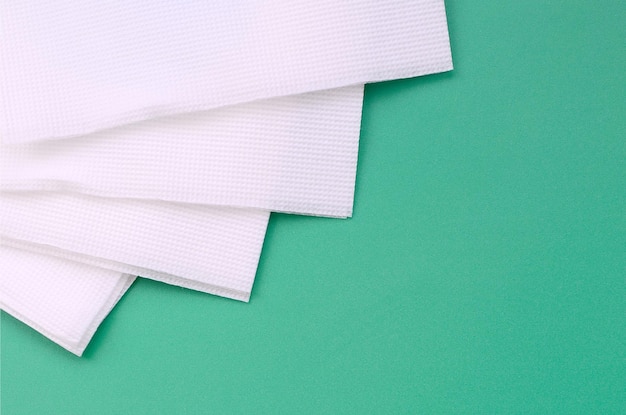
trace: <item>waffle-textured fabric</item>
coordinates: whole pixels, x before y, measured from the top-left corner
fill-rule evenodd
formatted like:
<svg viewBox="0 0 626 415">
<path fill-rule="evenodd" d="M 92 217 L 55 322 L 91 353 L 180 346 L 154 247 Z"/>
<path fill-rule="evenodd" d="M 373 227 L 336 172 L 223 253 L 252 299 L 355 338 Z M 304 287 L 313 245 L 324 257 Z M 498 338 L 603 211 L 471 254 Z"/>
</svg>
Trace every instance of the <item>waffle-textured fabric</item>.
<svg viewBox="0 0 626 415">
<path fill-rule="evenodd" d="M 132 283 L 136 277 L 62 259 L 55 258 L 0 245 L 0 263 L 2 267 L 0 274 L 0 308 L 73 353 L 80 356 L 83 352 L 99 325 Z"/>
<path fill-rule="evenodd" d="M 452 66 L 443 0 L 326 0 L 304 1 L 266 0 L 186 0 L 181 2 L 70 0 L 41 1 L 40 0 L 0 1 L 0 137 L 7 143 L 74 136 L 156 117 L 203 110 L 257 100 L 385 80 L 410 77 L 449 70 Z"/>
<path fill-rule="evenodd" d="M 43 190 L 68 191 L 107 197 L 142 199 L 255 208 L 273 211 L 348 218 L 352 212 L 363 94 L 363 85 L 253 102 L 212 110 L 150 120 L 73 138 L 12 145 L 2 145 L 0 153 L 0 174 L 4 190 Z"/>
<path fill-rule="evenodd" d="M 19 193 L 3 192 L 0 196 L 0 230 L 5 244 L 43 254 L 60 257 L 127 274 L 136 275 L 243 301 L 248 301 L 253 283 L 268 222 L 269 211 L 185 205 L 162 202 L 146 202 L 68 194 L 23 192 Z"/>
</svg>

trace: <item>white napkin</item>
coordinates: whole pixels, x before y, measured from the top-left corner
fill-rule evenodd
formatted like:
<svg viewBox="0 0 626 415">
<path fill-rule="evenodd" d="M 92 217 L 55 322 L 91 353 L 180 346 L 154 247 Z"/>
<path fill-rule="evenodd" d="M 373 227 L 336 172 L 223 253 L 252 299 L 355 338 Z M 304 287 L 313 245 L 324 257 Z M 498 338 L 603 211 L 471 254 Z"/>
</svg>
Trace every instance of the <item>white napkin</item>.
<svg viewBox="0 0 626 415">
<path fill-rule="evenodd" d="M 135 277 L 57 258 L 50 257 L 0 245 L 0 308 L 80 357 L 98 326 L 132 283 Z"/>
<path fill-rule="evenodd" d="M 85 136 L 26 144 L 0 146 L 0 176 L 4 190 L 44 190 L 67 191 L 110 197 L 159 200 L 199 204 L 225 205 L 294 213 L 340 217 L 349 217 L 352 212 L 363 94 L 363 85 L 272 99 L 206 111 L 145 121 Z"/>
<path fill-rule="evenodd" d="M 18 143 L 16 147 L 3 147 L 1 161 L 4 192 L 0 195 L 0 230 L 8 245 L 63 258 L 82 262 L 113 270 L 113 274 L 130 273 L 245 301 L 249 299 L 269 214 L 267 210 L 340 217 L 351 216 L 363 83 L 441 72 L 452 68 L 443 0 L 350 1 L 344 2 L 228 1 L 171 3 L 63 0 L 45 3 L 30 1 L 0 3 L 0 136 L 4 143 Z M 83 196 L 66 193 L 29 193 L 44 190 L 83 192 Z M 21 143 L 62 137 L 66 139 L 27 145 Z M 22 309 L 38 308 L 26 295 Z M 35 299 L 47 285 L 33 287 Z M 242 207 L 249 209 L 218 208 L 207 204 Z M 73 291 L 76 285 L 58 289 Z"/>
<path fill-rule="evenodd" d="M 0 2 L 0 133 L 4 142 L 20 142 L 84 134 L 155 117 L 202 110 L 249 101 L 445 71 L 452 68 L 444 4 L 443 0 L 353 0 L 341 1 L 229 0 L 169 2 L 135 1 L 60 0 L 54 1 L 22 0 Z"/>
<path fill-rule="evenodd" d="M 128 274 L 140 276 L 248 302 L 260 255 L 269 215 L 268 211 L 187 205 L 161 202 L 146 202 L 52 193 L 15 193 L 3 192 L 0 196 L 0 229 L 5 244 L 43 254 L 60 257 Z"/>
</svg>

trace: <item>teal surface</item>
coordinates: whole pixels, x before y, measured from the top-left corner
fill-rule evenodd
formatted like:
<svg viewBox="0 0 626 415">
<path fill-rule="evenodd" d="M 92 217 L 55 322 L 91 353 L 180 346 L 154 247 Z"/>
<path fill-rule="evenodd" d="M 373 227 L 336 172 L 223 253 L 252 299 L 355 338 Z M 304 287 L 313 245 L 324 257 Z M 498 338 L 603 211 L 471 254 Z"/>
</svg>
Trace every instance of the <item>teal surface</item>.
<svg viewBox="0 0 626 415">
<path fill-rule="evenodd" d="M 251 303 L 243 304 L 145 280 L 138 281 L 102 325 L 83 358 L 77 358 L 10 317 L 2 314 L 1 415 L 44 414 L 266 413 L 271 414 L 454 413 L 626 413 L 626 4 L 622 1 L 447 1 L 455 70 L 451 73 L 367 86 L 354 217 L 348 221 L 272 214 Z"/>
</svg>

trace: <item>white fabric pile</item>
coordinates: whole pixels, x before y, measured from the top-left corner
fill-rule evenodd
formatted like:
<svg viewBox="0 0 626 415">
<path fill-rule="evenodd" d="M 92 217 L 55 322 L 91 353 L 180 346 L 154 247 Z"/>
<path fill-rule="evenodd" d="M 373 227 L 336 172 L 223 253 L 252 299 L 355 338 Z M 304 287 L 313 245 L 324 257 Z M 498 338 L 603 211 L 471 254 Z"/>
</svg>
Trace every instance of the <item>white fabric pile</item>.
<svg viewBox="0 0 626 415">
<path fill-rule="evenodd" d="M 352 212 L 364 83 L 425 75 L 453 69 L 443 0 L 249 1 L 212 1 L 186 0 L 181 2 L 68 0 L 0 2 L 0 306 L 6 311 L 77 355 L 83 352 L 95 330 L 137 276 L 244 301 L 249 300 L 270 212 L 347 218 Z"/>
</svg>

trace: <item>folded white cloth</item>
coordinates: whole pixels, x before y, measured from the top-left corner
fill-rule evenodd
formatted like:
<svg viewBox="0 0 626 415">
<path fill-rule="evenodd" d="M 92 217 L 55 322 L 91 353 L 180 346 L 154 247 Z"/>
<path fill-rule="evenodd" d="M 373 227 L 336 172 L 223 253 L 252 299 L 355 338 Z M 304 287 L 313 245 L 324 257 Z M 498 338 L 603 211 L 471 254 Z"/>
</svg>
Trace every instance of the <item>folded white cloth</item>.
<svg viewBox="0 0 626 415">
<path fill-rule="evenodd" d="M 80 357 L 99 325 L 132 283 L 136 277 L 56 258 L 55 258 L 0 245 L 0 308 Z"/>
<path fill-rule="evenodd" d="M 442 72 L 452 68 L 443 0 L 345 1 L 186 1 L 179 3 L 61 0 L 49 2 L 0 2 L 0 178 L 0 233 L 3 238 L 0 261 L 11 256 L 10 272 L 0 278 L 1 307 L 80 356 L 104 316 L 137 275 L 244 301 L 249 299 L 269 216 L 268 210 L 348 218 L 352 212 L 363 83 Z"/>
<path fill-rule="evenodd" d="M 248 301 L 257 268 L 269 216 L 268 211 L 187 205 L 162 202 L 146 202 L 78 195 L 50 193 L 18 193 L 2 192 L 0 196 L 0 231 L 5 244 L 43 254 L 60 257 L 132 275 L 136 275 L 239 300 Z"/>
<path fill-rule="evenodd" d="M 257 100 L 385 80 L 409 77 L 448 70 L 452 68 L 444 4 L 443 0 L 346 0 L 285 1 L 281 0 L 212 1 L 188 0 L 181 2 L 69 0 L 45 1 L 23 0 L 0 2 L 0 125 L 0 135 L 5 142 L 19 142 L 79 135 L 155 117 L 202 110 Z"/>
<path fill-rule="evenodd" d="M 44 190 L 69 191 L 108 197 L 143 199 L 255 208 L 293 213 L 341 217 L 349 217 L 352 212 L 363 94 L 363 85 L 271 99 L 206 111 L 150 120 L 71 139 L 12 145 L 1 145 L 0 150 L 0 169 L 1 185 L 4 190 Z"/>
</svg>

